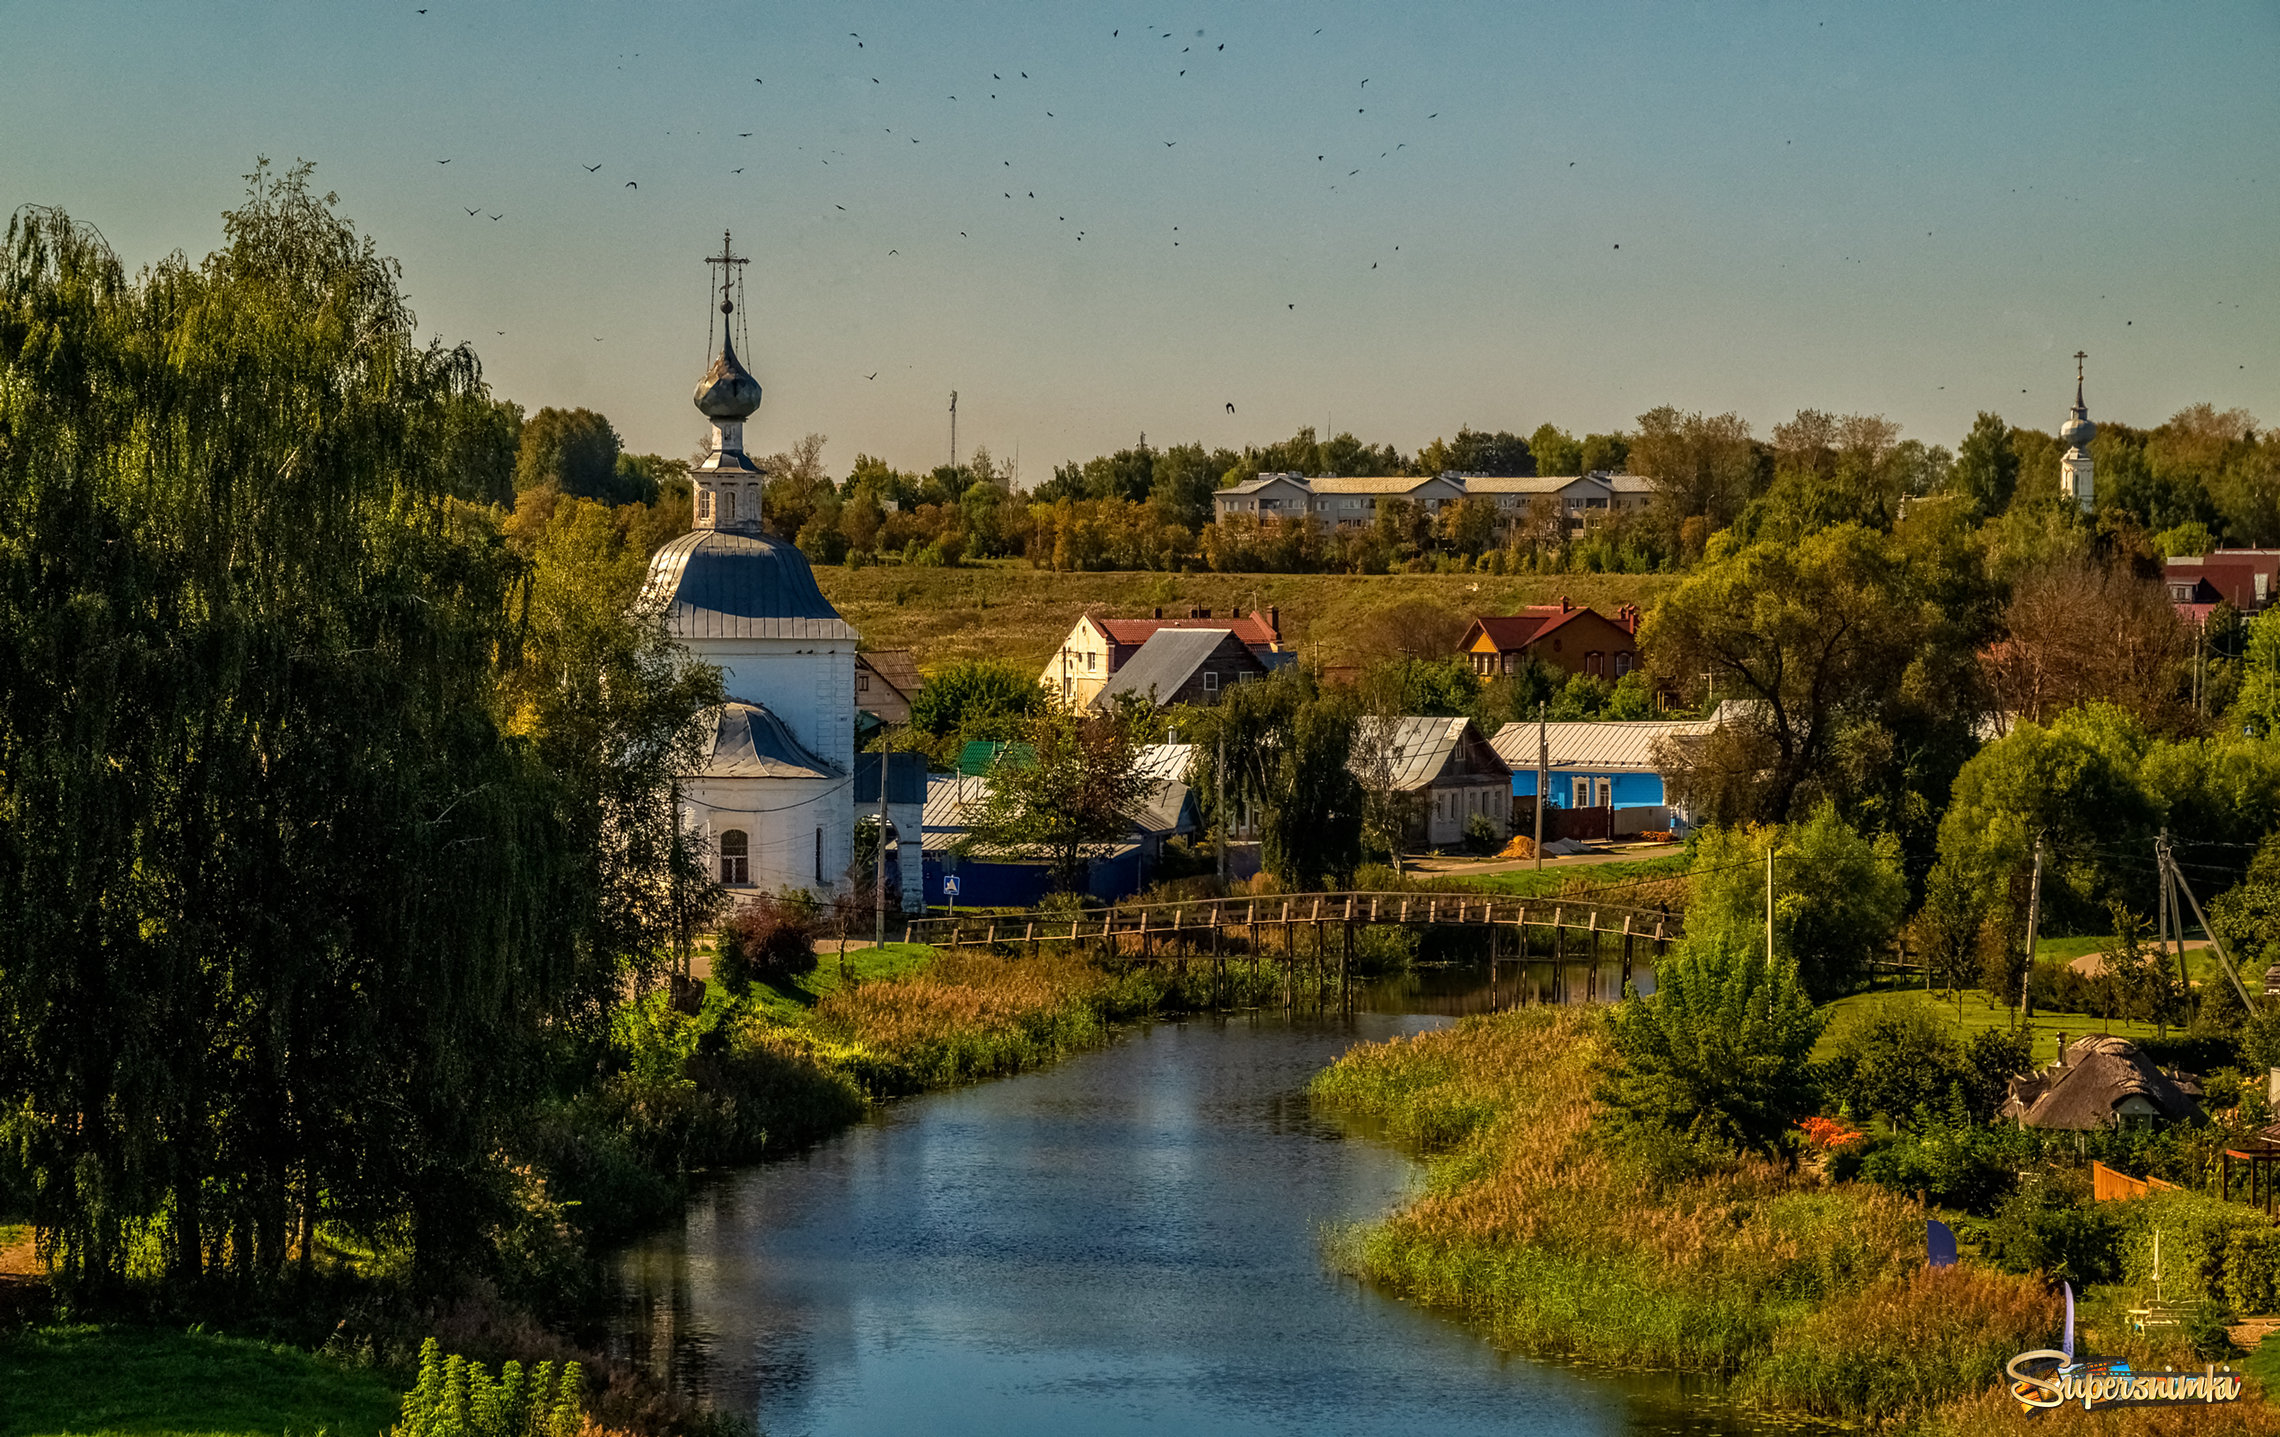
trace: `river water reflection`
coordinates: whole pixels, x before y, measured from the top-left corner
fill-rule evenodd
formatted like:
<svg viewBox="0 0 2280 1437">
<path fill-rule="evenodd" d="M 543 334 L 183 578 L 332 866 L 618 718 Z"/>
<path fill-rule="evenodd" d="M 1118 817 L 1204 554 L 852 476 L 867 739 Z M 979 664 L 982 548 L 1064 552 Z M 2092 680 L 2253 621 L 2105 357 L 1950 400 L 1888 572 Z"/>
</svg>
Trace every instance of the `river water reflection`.
<svg viewBox="0 0 2280 1437">
<path fill-rule="evenodd" d="M 1050 1070 L 903 1103 L 804 1155 L 752 1168 L 707 1189 L 678 1226 L 623 1254 L 617 1347 L 720 1406 L 754 1413 L 768 1434 L 1369 1433 L 1728 1434 L 1763 1430 L 1715 1405 L 1696 1413 L 1671 1379 L 1634 1379 L 1500 1355 L 1458 1325 L 1332 1275 L 1319 1258 L 1320 1227 L 1381 1215 L 1414 1187 L 1421 1169 L 1406 1154 L 1309 1111 L 1305 1082 L 1352 1042 L 1420 1031 L 1450 1021 L 1430 1012 L 1366 1012 L 1347 1017 L 1264 1014 L 1149 1025 Z M 1380 1007 L 1471 1008 L 1463 982 L 1376 995 Z"/>
</svg>

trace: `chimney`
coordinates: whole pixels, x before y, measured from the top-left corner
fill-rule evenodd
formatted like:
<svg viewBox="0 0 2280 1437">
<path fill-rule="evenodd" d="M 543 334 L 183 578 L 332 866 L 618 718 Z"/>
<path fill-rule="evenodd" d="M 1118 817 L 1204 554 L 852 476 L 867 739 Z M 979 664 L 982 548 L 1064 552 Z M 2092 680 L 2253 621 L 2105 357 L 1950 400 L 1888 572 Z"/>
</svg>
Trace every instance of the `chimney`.
<svg viewBox="0 0 2280 1437">
<path fill-rule="evenodd" d="M 1266 611 L 1266 625 L 1278 643 L 1280 638 L 1279 625 L 1279 605 L 1270 605 Z"/>
<path fill-rule="evenodd" d="M 2066 1035 L 2062 1029 L 2056 1035 L 2058 1050 L 2058 1066 L 2063 1068 L 2066 1064 L 2067 1058 L 2067 1042 Z"/>
<path fill-rule="evenodd" d="M 1572 611 L 1573 606 L 1568 596 L 1563 593 L 1560 597 L 1560 608 L 1562 613 L 1566 613 Z"/>
<path fill-rule="evenodd" d="M 1157 620 L 1163 619 L 1163 610 L 1161 606 L 1156 606 L 1153 611 L 1153 617 Z"/>
</svg>

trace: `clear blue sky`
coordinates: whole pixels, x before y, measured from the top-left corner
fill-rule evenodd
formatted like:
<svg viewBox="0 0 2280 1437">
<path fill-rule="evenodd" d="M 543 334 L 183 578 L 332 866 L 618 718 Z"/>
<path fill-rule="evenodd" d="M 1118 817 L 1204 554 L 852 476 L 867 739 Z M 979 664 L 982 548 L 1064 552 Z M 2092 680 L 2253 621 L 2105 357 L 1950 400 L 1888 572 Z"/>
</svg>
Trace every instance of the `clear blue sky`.
<svg viewBox="0 0 2280 1437">
<path fill-rule="evenodd" d="M 707 254 L 731 228 L 747 268 L 753 366 L 768 396 L 749 438 L 762 451 L 821 430 L 838 473 L 863 449 L 910 468 L 946 458 L 946 395 L 960 390 L 960 444 L 1020 454 L 1024 480 L 1130 440 L 1266 441 L 1324 422 L 1408 450 L 1459 427 L 1611 429 L 1654 404 L 1741 412 L 1762 432 L 1801 406 L 1885 413 L 1925 440 L 1953 445 L 1979 407 L 2046 429 L 2064 417 L 2076 348 L 2090 350 L 2092 413 L 2147 424 L 2196 399 L 2280 415 L 2280 5 L 1278 4 L 482 4 L 0 4 L 0 200 L 61 205 L 100 228 L 131 263 L 211 248 L 255 155 L 316 160 L 320 183 L 399 260 L 424 328 L 474 344 L 503 397 L 603 410 L 634 448 L 686 454 L 702 431 L 687 399 L 705 360 Z"/>
</svg>

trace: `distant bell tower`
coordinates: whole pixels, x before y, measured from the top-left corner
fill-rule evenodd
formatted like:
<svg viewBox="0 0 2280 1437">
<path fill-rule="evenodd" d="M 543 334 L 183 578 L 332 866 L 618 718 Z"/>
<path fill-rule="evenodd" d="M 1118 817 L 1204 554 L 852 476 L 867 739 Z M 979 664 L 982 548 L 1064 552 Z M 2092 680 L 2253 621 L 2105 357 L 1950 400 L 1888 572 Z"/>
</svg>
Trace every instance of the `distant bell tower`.
<svg viewBox="0 0 2280 1437">
<path fill-rule="evenodd" d="M 2077 351 L 2077 396 L 2069 418 L 2060 428 L 2059 437 L 2068 447 L 2061 461 L 2060 485 L 2062 494 L 2073 497 L 2083 515 L 2093 514 L 2095 508 L 2094 467 L 2089 447 L 2096 434 L 2096 426 L 2089 420 L 2083 397 L 2083 362 L 2088 355 Z"/>
<path fill-rule="evenodd" d="M 762 388 L 739 362 L 730 333 L 736 271 L 748 260 L 734 256 L 725 230 L 722 253 L 705 260 L 722 268 L 720 310 L 724 320 L 721 350 L 695 390 L 694 405 L 712 421 L 711 449 L 691 474 L 695 486 L 693 523 L 696 530 L 717 529 L 760 533 L 764 474 L 745 454 L 742 439 L 743 421 L 761 406 Z"/>
</svg>

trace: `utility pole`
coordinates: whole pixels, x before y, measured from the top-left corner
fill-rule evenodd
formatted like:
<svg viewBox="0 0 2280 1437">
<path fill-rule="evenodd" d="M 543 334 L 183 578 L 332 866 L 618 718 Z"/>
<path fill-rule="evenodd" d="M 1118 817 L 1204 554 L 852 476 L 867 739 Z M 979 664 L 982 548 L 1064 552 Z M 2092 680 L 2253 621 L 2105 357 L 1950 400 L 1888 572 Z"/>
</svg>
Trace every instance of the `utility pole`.
<svg viewBox="0 0 2280 1437">
<path fill-rule="evenodd" d="M 887 864 L 888 839 L 888 777 L 891 755 L 882 751 L 878 756 L 879 805 L 878 818 L 878 849 L 876 865 L 874 943 L 875 949 L 883 949 L 886 931 Z"/>
<path fill-rule="evenodd" d="M 957 408 L 957 391 L 953 390 L 950 395 L 949 411 L 950 419 L 950 467 L 954 473 L 957 466 L 956 422 Z"/>
<path fill-rule="evenodd" d="M 1775 842 L 1769 838 L 1766 860 L 1765 905 L 1765 940 L 1769 966 L 1775 955 L 1774 930 L 1774 882 Z"/>
<path fill-rule="evenodd" d="M 2203 930 L 2247 1011 L 2255 1013 L 2259 1005 L 2251 996 L 2230 957 L 2226 952 L 2217 931 L 2208 923 L 2189 885 L 2185 880 L 2165 842 L 2162 854 L 2162 865 L 2168 878 L 2190 906 L 2196 920 Z"/>
<path fill-rule="evenodd" d="M 1548 799 L 1548 742 L 1546 724 L 1546 704 L 1539 702 L 1539 751 L 1536 778 L 1536 797 L 1534 809 L 1534 844 L 1533 851 L 1534 869 L 1540 871 L 1543 865 L 1543 834 L 1544 812 Z"/>
<path fill-rule="evenodd" d="M 2021 980 L 2016 1020 L 2022 1026 L 2031 1016 L 2029 996 L 2039 918 L 2039 894 L 2043 865 L 2043 836 L 2038 834 L 2034 852 L 2025 943 L 2025 965 Z"/>
<path fill-rule="evenodd" d="M 1226 747 L 1224 724 L 1219 727 L 1215 768 L 1215 807 L 1219 829 L 1217 862 L 1220 888 L 1224 894 L 1229 880 L 1229 865 L 1227 849 L 1229 830 L 1226 807 L 1225 784 Z"/>
</svg>

